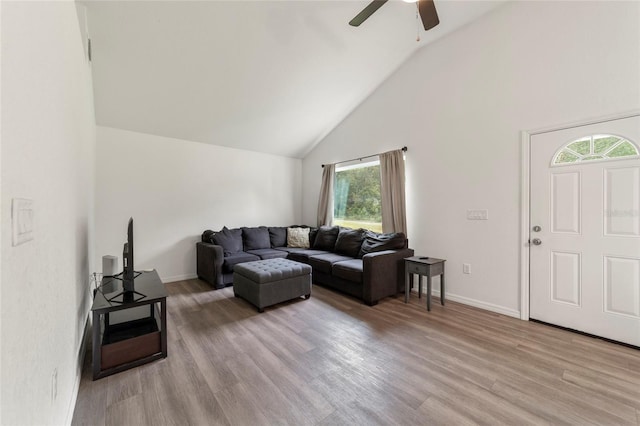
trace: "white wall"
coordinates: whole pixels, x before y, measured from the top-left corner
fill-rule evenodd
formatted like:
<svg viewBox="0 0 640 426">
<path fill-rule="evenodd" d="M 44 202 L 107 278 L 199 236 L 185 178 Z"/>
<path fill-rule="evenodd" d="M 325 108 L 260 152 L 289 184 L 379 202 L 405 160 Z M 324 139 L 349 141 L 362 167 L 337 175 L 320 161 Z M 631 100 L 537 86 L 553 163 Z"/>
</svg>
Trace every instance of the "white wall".
<svg viewBox="0 0 640 426">
<path fill-rule="evenodd" d="M 312 223 L 315 219 L 322 164 L 407 146 L 408 232 L 411 246 L 418 254 L 447 258 L 448 294 L 461 301 L 515 316 L 519 313 L 519 257 L 521 156 L 520 132 L 640 109 L 640 2 L 528 2 L 518 1 L 502 6 L 478 21 L 419 51 L 303 160 L 303 221 Z M 466 209 L 489 209 L 489 221 L 466 221 Z M 472 275 L 462 275 L 462 263 L 471 263 Z"/>
<path fill-rule="evenodd" d="M 85 57 L 75 3 L 71 2 L 2 2 L 1 37 L 2 41 L 1 198 L 1 267 L 2 339 L 1 425 L 62 424 L 70 422 L 80 377 L 81 343 L 90 305 L 89 276 L 93 260 L 93 231 L 92 227 L 95 132 L 90 70 Z M 29 198 L 34 202 L 34 240 L 12 247 L 11 202 L 12 198 Z M 54 371 L 57 371 L 57 390 L 52 387 Z"/>
<path fill-rule="evenodd" d="M 156 268 L 165 282 L 196 277 L 196 256 L 195 245 L 204 229 L 218 230 L 223 227 L 292 225 L 301 221 L 301 160 L 266 154 L 162 137 L 106 127 L 98 126 L 97 138 L 96 239 L 96 266 L 101 270 L 101 257 L 106 254 L 117 255 L 122 269 L 122 246 L 126 238 L 126 227 L 129 217 L 134 217 L 135 255 L 135 269 Z"/>
</svg>

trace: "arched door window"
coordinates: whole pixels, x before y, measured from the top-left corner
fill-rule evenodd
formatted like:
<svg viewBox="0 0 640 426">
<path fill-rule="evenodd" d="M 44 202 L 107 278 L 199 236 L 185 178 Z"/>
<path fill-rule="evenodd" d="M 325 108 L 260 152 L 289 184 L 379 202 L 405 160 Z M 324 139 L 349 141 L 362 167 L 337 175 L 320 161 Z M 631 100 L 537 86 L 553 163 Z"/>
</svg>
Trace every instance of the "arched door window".
<svg viewBox="0 0 640 426">
<path fill-rule="evenodd" d="M 604 161 L 639 156 L 639 151 L 638 146 L 626 138 L 614 135 L 607 135 L 599 134 L 584 137 L 570 142 L 565 145 L 557 151 L 553 158 L 552 166 L 556 166 L 569 165 L 582 162 L 591 161 Z"/>
</svg>

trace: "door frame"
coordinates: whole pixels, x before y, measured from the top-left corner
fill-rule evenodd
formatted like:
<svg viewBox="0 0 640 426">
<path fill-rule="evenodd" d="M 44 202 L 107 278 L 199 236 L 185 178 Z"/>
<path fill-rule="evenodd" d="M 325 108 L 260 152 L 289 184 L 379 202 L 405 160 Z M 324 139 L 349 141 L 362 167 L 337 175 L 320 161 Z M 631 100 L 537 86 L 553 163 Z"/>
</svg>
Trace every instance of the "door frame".
<svg viewBox="0 0 640 426">
<path fill-rule="evenodd" d="M 578 127 L 586 126 L 638 116 L 640 116 L 640 110 L 633 110 L 628 112 L 605 116 L 593 119 L 553 126 L 532 130 L 521 131 L 520 139 L 521 149 L 521 176 L 520 223 L 521 223 L 520 246 L 520 319 L 528 321 L 530 312 L 529 300 L 530 284 L 530 246 L 529 242 L 530 224 L 530 209 L 531 157 L 531 137 L 540 134 L 546 133 Z"/>
</svg>

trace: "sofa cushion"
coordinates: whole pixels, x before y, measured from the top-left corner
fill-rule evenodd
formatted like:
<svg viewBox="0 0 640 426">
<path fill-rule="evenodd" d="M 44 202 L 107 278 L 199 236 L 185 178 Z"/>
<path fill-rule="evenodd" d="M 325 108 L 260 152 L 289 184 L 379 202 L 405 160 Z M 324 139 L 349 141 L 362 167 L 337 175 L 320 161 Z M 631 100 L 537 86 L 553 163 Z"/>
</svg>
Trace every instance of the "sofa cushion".
<svg viewBox="0 0 640 426">
<path fill-rule="evenodd" d="M 214 234 L 211 239 L 214 244 L 222 246 L 225 257 L 230 254 L 237 253 L 242 251 L 242 229 L 229 229 L 225 226 L 222 230 Z"/>
<path fill-rule="evenodd" d="M 296 251 L 289 251 L 288 259 L 292 260 L 297 261 L 305 263 L 309 263 L 309 257 L 313 256 L 325 254 L 331 254 L 327 251 L 310 249 L 292 248 Z"/>
<path fill-rule="evenodd" d="M 353 258 L 351 257 L 334 253 L 328 253 L 326 254 L 322 254 L 316 255 L 309 257 L 308 263 L 312 266 L 313 269 L 324 273 L 331 274 L 332 270 L 332 264 L 343 261 L 352 260 Z"/>
<path fill-rule="evenodd" d="M 278 250 L 280 250 L 289 253 L 293 252 L 297 252 L 309 250 L 309 249 L 302 248 L 296 247 L 288 247 L 284 246 L 286 247 L 277 247 L 273 249 Z"/>
<path fill-rule="evenodd" d="M 313 247 L 314 249 L 332 251 L 334 250 L 336 241 L 340 230 L 338 226 L 328 227 L 330 226 L 321 226 L 318 230 L 315 239 Z"/>
<path fill-rule="evenodd" d="M 202 233 L 201 237 L 201 241 L 205 243 L 209 243 L 214 244 L 213 239 L 214 238 L 212 238 L 215 233 L 214 231 L 210 230 L 206 230 Z"/>
<path fill-rule="evenodd" d="M 366 231 L 363 229 L 357 229 L 341 228 L 336 241 L 334 251 L 337 253 L 353 257 L 353 258 L 358 257 Z"/>
<path fill-rule="evenodd" d="M 318 230 L 319 229 L 315 227 L 311 227 L 313 228 L 310 228 L 309 236 L 310 246 L 312 247 L 314 245 Z"/>
<path fill-rule="evenodd" d="M 254 250 L 261 249 L 267 249 L 271 247 L 269 232 L 267 227 L 262 226 L 260 227 L 242 227 L 242 234 L 244 247 L 244 251 Z"/>
<path fill-rule="evenodd" d="M 363 259 L 352 259 L 350 260 L 342 261 L 332 264 L 332 275 L 353 282 L 362 283 L 363 275 Z"/>
<path fill-rule="evenodd" d="M 392 233 L 380 234 L 370 231 L 366 231 L 364 240 L 361 247 L 358 257 L 362 258 L 365 254 L 387 250 L 395 250 L 405 248 L 406 237 L 404 233 Z"/>
<path fill-rule="evenodd" d="M 268 229 L 270 240 L 271 248 L 278 247 L 282 247 L 286 246 L 287 242 L 287 227 L 269 227 Z"/>
<path fill-rule="evenodd" d="M 224 273 L 229 273 L 233 272 L 233 267 L 238 264 L 241 263 L 260 260 L 259 256 L 241 251 L 229 255 L 225 255 L 223 264 L 222 269 Z"/>
<path fill-rule="evenodd" d="M 296 227 L 292 227 L 287 229 L 287 247 L 310 248 L 309 239 L 309 228 Z"/>
<path fill-rule="evenodd" d="M 268 259 L 283 258 L 287 258 L 288 253 L 284 251 L 272 249 L 259 249 L 255 250 L 250 250 L 246 252 L 258 256 L 263 260 Z"/>
</svg>

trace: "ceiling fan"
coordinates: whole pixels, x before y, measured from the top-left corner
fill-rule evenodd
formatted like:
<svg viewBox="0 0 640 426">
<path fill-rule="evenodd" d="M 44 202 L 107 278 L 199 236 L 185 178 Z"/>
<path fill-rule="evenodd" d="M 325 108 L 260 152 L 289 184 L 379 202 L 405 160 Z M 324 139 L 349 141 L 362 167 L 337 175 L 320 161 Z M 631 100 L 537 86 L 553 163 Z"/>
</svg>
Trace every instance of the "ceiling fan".
<svg viewBox="0 0 640 426">
<path fill-rule="evenodd" d="M 429 30 L 439 24 L 439 20 L 433 0 L 417 0 L 419 14 L 420 16 L 425 30 Z M 360 25 L 389 0 L 374 0 L 369 4 L 363 10 L 350 21 L 349 24 L 356 27 Z M 415 0 L 403 0 L 407 2 L 415 2 Z"/>
</svg>

